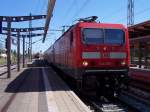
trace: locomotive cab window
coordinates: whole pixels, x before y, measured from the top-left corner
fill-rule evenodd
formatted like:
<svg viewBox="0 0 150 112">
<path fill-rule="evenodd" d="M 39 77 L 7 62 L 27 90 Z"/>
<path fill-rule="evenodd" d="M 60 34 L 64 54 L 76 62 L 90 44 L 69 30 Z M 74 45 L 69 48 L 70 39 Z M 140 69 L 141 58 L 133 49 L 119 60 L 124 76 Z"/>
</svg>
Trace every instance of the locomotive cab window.
<svg viewBox="0 0 150 112">
<path fill-rule="evenodd" d="M 105 43 L 110 44 L 121 44 L 121 45 L 125 43 L 125 32 L 123 30 L 119 29 L 107 29 L 103 30 L 105 31 Z"/>
<path fill-rule="evenodd" d="M 104 38 L 103 40 L 104 37 L 103 34 L 104 34 L 102 29 L 101 29 L 87 28 L 83 30 L 83 41 L 88 44 L 96 44 L 103 43 Z"/>
<path fill-rule="evenodd" d="M 87 44 L 124 44 L 125 42 L 125 32 L 123 30 L 119 29 L 102 29 L 98 28 L 100 29 L 96 28 L 85 28 L 83 31 L 83 42 Z"/>
</svg>

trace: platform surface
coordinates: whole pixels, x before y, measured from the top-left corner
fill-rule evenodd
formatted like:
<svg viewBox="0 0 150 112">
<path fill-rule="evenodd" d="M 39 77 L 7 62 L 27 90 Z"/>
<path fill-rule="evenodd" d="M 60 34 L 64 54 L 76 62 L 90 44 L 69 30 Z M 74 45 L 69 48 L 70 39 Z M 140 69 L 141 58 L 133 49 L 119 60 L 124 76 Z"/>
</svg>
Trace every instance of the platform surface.
<svg viewBox="0 0 150 112">
<path fill-rule="evenodd" d="M 148 84 L 150 84 L 150 69 L 146 69 L 134 68 L 130 68 L 129 72 L 129 76 L 133 79 L 139 81 L 144 82 Z"/>
<path fill-rule="evenodd" d="M 13 75 L 12 79 L 11 80 L 5 79 L 0 79 L 0 108 L 0 112 L 91 112 L 88 108 L 76 95 L 64 82 L 54 71 L 52 68 L 48 67 L 35 67 L 33 68 L 29 68 L 25 70 L 23 70 L 18 74 Z M 2 80 L 3 83 L 1 83 Z"/>
</svg>

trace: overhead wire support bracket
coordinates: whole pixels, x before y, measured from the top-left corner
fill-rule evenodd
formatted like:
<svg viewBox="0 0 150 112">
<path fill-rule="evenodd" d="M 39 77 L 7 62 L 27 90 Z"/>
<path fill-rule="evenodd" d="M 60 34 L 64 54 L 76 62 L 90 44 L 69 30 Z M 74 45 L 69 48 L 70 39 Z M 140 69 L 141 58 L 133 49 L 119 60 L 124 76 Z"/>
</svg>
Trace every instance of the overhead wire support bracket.
<svg viewBox="0 0 150 112">
<path fill-rule="evenodd" d="M 36 34 L 32 33 L 31 37 L 42 36 L 45 34 L 43 33 Z M 21 34 L 20 37 L 24 37 L 29 38 L 29 35 L 23 34 Z M 11 34 L 11 36 L 16 37 L 17 37 L 17 34 Z M 4 35 L 8 35 L 8 33 L 1 33 Z"/>
<path fill-rule="evenodd" d="M 33 15 L 31 16 L 0 16 L 0 21 L 5 22 L 9 22 L 7 21 L 12 22 L 19 22 L 32 20 L 41 19 L 45 19 L 46 17 L 46 15 Z"/>
<path fill-rule="evenodd" d="M 11 35 L 12 37 L 11 30 L 11 23 L 14 22 L 19 22 L 32 20 L 41 19 L 45 19 L 46 17 L 46 15 L 34 15 L 30 16 L 0 16 L 0 22 L 7 22 L 7 34 L 6 32 L 8 41 L 7 44 L 8 44 L 7 47 L 8 45 L 7 52 L 7 67 L 8 73 L 7 78 L 10 78 L 11 76 Z M 20 38 L 19 36 L 18 38 Z"/>
<path fill-rule="evenodd" d="M 17 31 L 22 32 L 35 31 L 40 30 L 44 30 L 44 27 L 36 27 L 32 28 L 11 28 L 11 32 L 19 32 Z M 2 27 L 2 30 L 7 31 L 8 31 L 8 28 L 6 27 Z"/>
</svg>

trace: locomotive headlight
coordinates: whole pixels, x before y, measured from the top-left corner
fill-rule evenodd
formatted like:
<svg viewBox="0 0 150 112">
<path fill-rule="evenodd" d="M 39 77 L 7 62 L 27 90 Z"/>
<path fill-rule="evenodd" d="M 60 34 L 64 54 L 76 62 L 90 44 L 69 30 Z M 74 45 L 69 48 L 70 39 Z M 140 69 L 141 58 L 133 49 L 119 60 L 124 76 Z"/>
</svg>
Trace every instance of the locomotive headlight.
<svg viewBox="0 0 150 112">
<path fill-rule="evenodd" d="M 83 61 L 82 65 L 83 63 L 83 66 L 88 66 L 88 62 L 87 61 Z"/>
<path fill-rule="evenodd" d="M 123 61 L 122 60 L 121 65 L 126 65 L 126 63 L 127 62 Z"/>
</svg>

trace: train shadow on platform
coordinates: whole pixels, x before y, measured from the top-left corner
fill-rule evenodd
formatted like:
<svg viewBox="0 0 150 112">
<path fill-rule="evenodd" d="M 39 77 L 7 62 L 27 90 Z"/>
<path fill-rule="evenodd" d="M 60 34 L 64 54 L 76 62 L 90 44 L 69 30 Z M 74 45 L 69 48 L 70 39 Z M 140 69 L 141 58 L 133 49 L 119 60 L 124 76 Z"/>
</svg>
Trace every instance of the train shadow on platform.
<svg viewBox="0 0 150 112">
<path fill-rule="evenodd" d="M 56 84 L 55 84 L 57 80 L 56 78 L 56 81 L 54 77 L 53 76 L 53 72 L 50 71 L 53 69 L 47 66 L 48 67 L 41 67 L 37 66 L 39 67 L 32 67 L 25 70 L 19 75 L 18 76 L 18 77 L 8 84 L 7 89 L 6 87 L 5 92 L 9 93 L 13 93 L 30 92 L 36 92 L 53 91 L 70 91 L 70 89 L 65 87 L 65 88 L 61 86 L 59 86 Z M 42 69 L 45 69 L 46 74 L 44 75 L 46 75 L 48 80 L 51 87 L 45 89 L 45 84 L 44 80 L 43 73 Z"/>
</svg>

